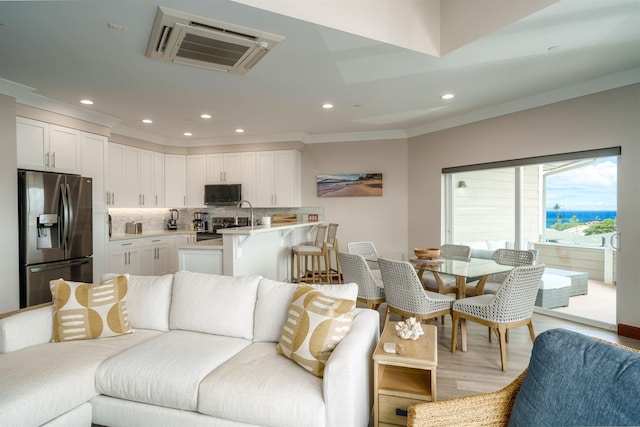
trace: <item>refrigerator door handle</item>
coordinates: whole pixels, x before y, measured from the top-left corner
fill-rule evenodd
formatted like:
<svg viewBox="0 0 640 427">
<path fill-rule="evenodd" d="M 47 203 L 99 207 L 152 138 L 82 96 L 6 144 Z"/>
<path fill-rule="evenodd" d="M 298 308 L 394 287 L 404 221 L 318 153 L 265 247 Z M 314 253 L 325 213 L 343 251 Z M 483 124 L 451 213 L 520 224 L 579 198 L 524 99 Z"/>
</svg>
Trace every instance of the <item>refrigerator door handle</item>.
<svg viewBox="0 0 640 427">
<path fill-rule="evenodd" d="M 69 208 L 68 191 L 68 185 L 62 184 L 61 183 L 60 188 L 62 203 L 62 240 L 65 250 L 68 249 L 69 239 L 70 212 Z"/>
<path fill-rule="evenodd" d="M 60 268 L 60 265 L 53 265 L 55 266 L 39 267 L 31 267 L 30 270 L 31 272 L 36 273 L 49 271 L 56 270 Z M 87 264 L 92 262 L 92 258 L 88 258 L 71 263 L 68 265 L 78 265 Z"/>
</svg>

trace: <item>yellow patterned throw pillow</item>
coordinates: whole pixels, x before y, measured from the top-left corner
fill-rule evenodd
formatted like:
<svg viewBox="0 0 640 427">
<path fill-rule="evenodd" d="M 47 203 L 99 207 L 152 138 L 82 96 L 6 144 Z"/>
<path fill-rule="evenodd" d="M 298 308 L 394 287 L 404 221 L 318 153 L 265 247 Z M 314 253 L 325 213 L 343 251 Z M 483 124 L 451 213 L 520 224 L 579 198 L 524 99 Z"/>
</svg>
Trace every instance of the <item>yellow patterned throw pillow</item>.
<svg viewBox="0 0 640 427">
<path fill-rule="evenodd" d="M 288 309 L 288 318 L 282 329 L 282 334 L 277 347 L 278 352 L 294 361 L 313 374 L 319 377 L 323 376 L 325 365 L 332 351 L 350 330 L 354 313 L 355 301 L 330 297 L 310 286 L 304 285 L 297 288 Z"/>
<path fill-rule="evenodd" d="M 116 336 L 133 332 L 128 320 L 126 301 L 128 282 L 126 276 L 118 276 L 97 284 L 91 284 L 67 281 L 60 279 L 50 281 L 54 312 L 52 342 L 60 342 Z"/>
</svg>

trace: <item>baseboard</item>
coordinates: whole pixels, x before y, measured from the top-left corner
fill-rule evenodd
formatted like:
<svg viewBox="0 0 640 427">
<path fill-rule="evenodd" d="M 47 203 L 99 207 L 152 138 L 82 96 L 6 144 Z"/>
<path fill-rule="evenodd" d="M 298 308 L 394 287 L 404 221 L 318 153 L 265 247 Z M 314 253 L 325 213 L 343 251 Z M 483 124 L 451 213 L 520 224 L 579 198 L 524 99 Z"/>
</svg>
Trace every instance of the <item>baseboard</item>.
<svg viewBox="0 0 640 427">
<path fill-rule="evenodd" d="M 640 327 L 622 324 L 618 324 L 618 326 L 617 331 L 618 335 L 639 340 L 640 340 Z"/>
</svg>

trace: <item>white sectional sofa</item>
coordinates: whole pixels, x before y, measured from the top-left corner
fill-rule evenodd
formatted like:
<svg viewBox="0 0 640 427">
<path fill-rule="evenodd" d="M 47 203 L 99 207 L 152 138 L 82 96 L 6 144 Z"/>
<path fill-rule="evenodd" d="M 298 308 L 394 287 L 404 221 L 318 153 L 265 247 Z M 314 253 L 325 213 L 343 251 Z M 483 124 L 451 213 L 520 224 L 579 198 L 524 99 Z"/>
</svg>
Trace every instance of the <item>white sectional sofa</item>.
<svg viewBox="0 0 640 427">
<path fill-rule="evenodd" d="M 151 277 L 129 276 L 126 304 L 129 322 L 134 329 L 133 333 L 113 337 L 52 343 L 52 306 L 21 312 L 0 320 L 0 426 L 89 426 L 93 423 L 106 426 L 336 426 L 364 426 L 368 425 L 372 402 L 372 353 L 379 338 L 379 314 L 372 310 L 356 308 L 350 331 L 331 352 L 322 377 L 312 375 L 295 362 L 276 351 L 296 285 L 253 276 L 235 277 L 179 272 L 173 275 Z M 355 300 L 357 296 L 357 284 L 317 286 L 326 295 Z"/>
</svg>

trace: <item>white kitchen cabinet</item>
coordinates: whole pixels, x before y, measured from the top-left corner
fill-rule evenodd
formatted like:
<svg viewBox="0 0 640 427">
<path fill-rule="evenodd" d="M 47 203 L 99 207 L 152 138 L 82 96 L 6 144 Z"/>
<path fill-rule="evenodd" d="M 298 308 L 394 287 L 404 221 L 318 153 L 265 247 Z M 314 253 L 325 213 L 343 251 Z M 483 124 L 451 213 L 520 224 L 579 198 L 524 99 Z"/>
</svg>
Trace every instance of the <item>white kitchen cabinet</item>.
<svg viewBox="0 0 640 427">
<path fill-rule="evenodd" d="M 120 144 L 112 143 L 108 143 L 108 175 L 107 198 L 107 204 L 111 207 L 126 207 L 126 188 L 127 184 L 125 174 L 125 146 Z"/>
<path fill-rule="evenodd" d="M 233 184 L 242 184 L 242 198 L 253 202 L 255 198 L 256 174 L 255 175 L 256 159 L 256 152 L 239 152 L 235 153 L 212 154 L 206 155 L 206 184 L 228 183 Z"/>
<path fill-rule="evenodd" d="M 153 194 L 152 207 L 160 208 L 165 206 L 165 167 L 164 169 L 165 161 L 164 154 L 155 152 L 153 152 L 153 175 L 152 179 L 153 189 Z"/>
<path fill-rule="evenodd" d="M 108 264 L 110 273 L 123 274 L 127 273 L 135 275 L 144 275 L 141 263 L 141 252 L 144 245 L 139 240 L 141 239 L 133 239 L 129 240 L 126 240 L 111 242 L 109 246 L 109 260 Z"/>
<path fill-rule="evenodd" d="M 206 157 L 206 184 L 211 184 L 222 183 L 226 181 L 225 176 L 225 165 L 224 154 L 207 154 Z"/>
<path fill-rule="evenodd" d="M 187 207 L 204 207 L 204 186 L 206 182 L 206 155 L 187 155 L 187 172 L 186 176 L 187 186 Z"/>
<path fill-rule="evenodd" d="M 17 163 L 19 168 L 77 174 L 81 174 L 81 131 L 21 117 L 16 117 Z"/>
<path fill-rule="evenodd" d="M 165 206 L 169 208 L 174 208 L 185 207 L 186 205 L 187 174 L 186 155 L 165 154 L 164 159 L 165 169 L 164 167 L 165 182 Z"/>
<path fill-rule="evenodd" d="M 92 177 L 92 196 L 94 208 L 98 205 L 104 206 L 107 202 L 106 187 L 106 180 L 107 176 L 105 168 L 105 161 L 107 146 L 107 137 L 85 133 L 82 135 L 81 160 L 81 176 Z"/>
<path fill-rule="evenodd" d="M 179 263 L 179 270 L 201 273 L 223 275 L 223 250 L 220 248 L 212 248 L 200 247 L 198 248 L 182 248 L 178 249 Z"/>
<path fill-rule="evenodd" d="M 175 237 L 156 237 L 154 238 L 143 238 L 144 242 L 141 242 L 141 270 L 143 275 L 161 275 L 175 272 L 176 270 L 171 268 L 175 263 L 170 261 L 170 256 L 175 246 Z"/>
<path fill-rule="evenodd" d="M 153 155 L 151 151 L 126 146 L 125 149 L 125 193 L 126 207 L 154 207 L 153 202 Z"/>
<path fill-rule="evenodd" d="M 256 153 L 256 187 L 255 206 L 260 207 L 299 207 L 301 202 L 300 169 L 300 152 L 296 150 L 281 150 L 279 151 L 265 151 Z"/>
</svg>

